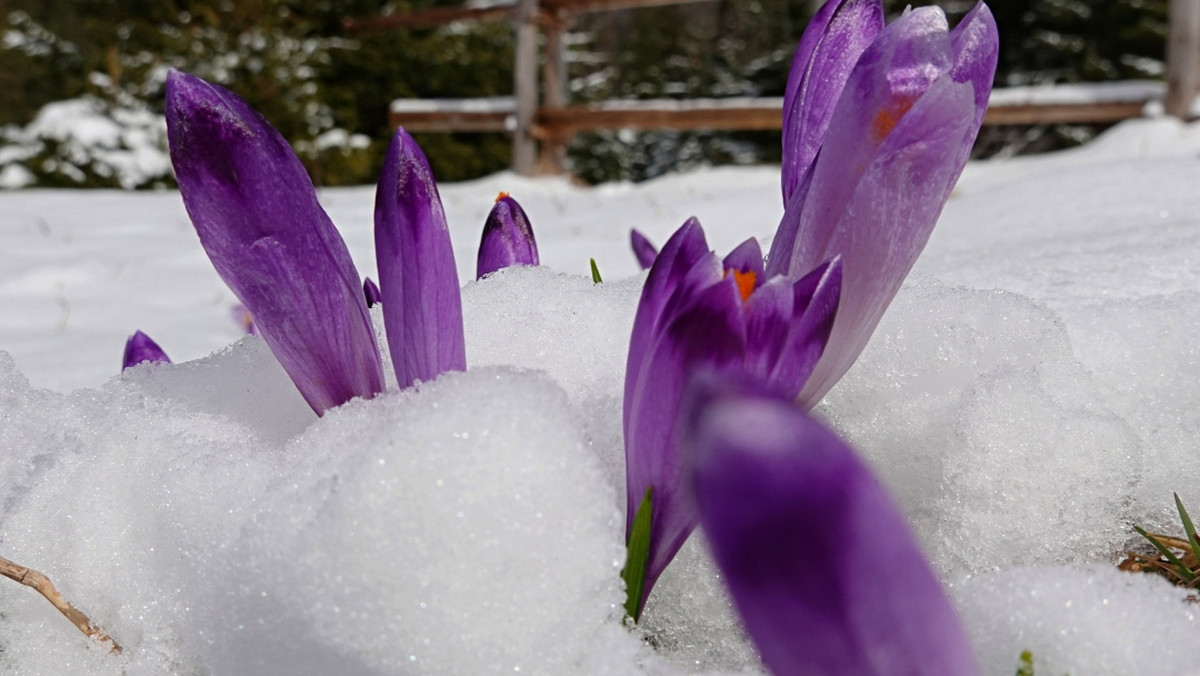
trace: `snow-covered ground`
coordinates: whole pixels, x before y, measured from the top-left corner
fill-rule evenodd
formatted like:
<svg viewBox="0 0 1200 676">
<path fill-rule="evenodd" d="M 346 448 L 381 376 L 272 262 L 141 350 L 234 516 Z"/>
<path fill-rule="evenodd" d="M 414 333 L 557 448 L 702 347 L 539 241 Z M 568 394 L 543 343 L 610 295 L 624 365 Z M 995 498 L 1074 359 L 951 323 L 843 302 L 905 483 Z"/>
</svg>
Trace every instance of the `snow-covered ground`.
<svg viewBox="0 0 1200 676">
<path fill-rule="evenodd" d="M 767 245 L 782 212 L 777 168 L 711 169 L 640 184 L 584 188 L 506 175 L 441 187 L 462 277 L 469 371 L 314 417 L 258 338 L 245 338 L 229 315 L 234 300 L 208 264 L 176 193 L 34 191 L 0 195 L 0 555 L 40 570 L 127 649 L 119 658 L 90 643 L 33 591 L 0 578 L 0 671 L 17 674 L 485 674 L 756 673 L 758 660 L 739 632 L 702 541 L 695 535 L 655 589 L 638 632 L 620 627 L 623 479 L 620 421 L 624 356 L 641 282 L 627 240 L 633 226 L 660 243 L 688 216 L 697 215 L 721 253 L 751 235 Z M 1083 148 L 1051 155 L 969 165 L 917 267 L 858 363 L 816 410 L 866 456 L 901 503 L 964 617 L 986 674 L 1012 675 L 1021 651 L 1031 650 L 1039 675 L 1200 674 L 1200 607 L 1156 577 L 1116 572 L 1114 563 L 1138 541 L 1129 524 L 1176 533 L 1171 491 L 1200 512 L 1200 128 L 1163 119 L 1126 122 Z M 507 270 L 480 282 L 470 281 L 483 219 L 500 189 L 522 202 L 536 231 L 545 268 Z M 371 188 L 325 190 L 321 197 L 364 274 L 374 276 Z M 123 342 L 136 328 L 148 332 L 178 364 L 119 371 Z M 606 282 L 594 286 L 587 271 L 593 256 Z"/>
</svg>

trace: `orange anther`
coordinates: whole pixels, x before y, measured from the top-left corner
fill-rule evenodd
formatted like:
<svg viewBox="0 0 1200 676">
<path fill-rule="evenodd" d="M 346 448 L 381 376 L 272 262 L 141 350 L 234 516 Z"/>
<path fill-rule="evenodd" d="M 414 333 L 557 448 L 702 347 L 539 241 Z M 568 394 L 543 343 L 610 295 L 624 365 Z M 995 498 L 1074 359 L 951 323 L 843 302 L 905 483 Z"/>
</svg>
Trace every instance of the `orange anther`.
<svg viewBox="0 0 1200 676">
<path fill-rule="evenodd" d="M 726 269 L 725 274 L 725 278 L 732 274 L 743 302 L 747 300 L 754 291 L 757 278 L 757 273 L 751 270 L 743 272 L 735 269 Z"/>
<path fill-rule="evenodd" d="M 508 192 L 501 191 L 497 196 L 494 201 L 498 203 L 501 199 L 506 198 L 510 196 Z"/>
</svg>

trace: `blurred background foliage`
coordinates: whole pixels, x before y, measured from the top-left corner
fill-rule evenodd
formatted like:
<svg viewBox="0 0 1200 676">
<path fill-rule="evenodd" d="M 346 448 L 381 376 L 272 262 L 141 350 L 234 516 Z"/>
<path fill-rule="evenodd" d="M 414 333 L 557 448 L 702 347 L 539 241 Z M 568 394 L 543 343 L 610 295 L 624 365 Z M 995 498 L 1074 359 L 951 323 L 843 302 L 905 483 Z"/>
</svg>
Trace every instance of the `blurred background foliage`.
<svg viewBox="0 0 1200 676">
<path fill-rule="evenodd" d="M 442 5 L 459 5 L 461 0 L 217 0 L 0 0 L 0 185 L 85 186 L 155 187 L 171 184 L 169 170 L 151 150 L 164 147 L 160 116 L 166 70 L 176 67 L 231 88 L 262 112 L 291 142 L 319 185 L 372 183 L 391 132 L 387 120 L 388 104 L 398 98 L 502 96 L 512 93 L 513 30 L 506 24 L 452 24 L 441 28 L 347 35 L 342 20 Z M 793 50 L 813 8 L 808 0 L 714 0 L 710 2 L 583 15 L 571 28 L 568 73 L 572 103 L 620 98 L 680 98 L 781 95 Z M 997 85 L 1162 78 L 1166 28 L 1166 0 L 1018 0 L 991 3 L 1003 39 Z M 578 136 L 568 153 L 574 172 L 585 181 L 638 180 L 703 164 L 779 162 L 779 132 L 686 132 L 598 133 Z M 509 141 L 500 134 L 430 134 L 418 136 L 440 180 L 463 180 L 506 168 L 509 160 Z M 1099 131 L 1093 125 L 985 129 L 976 154 L 1033 152 L 1079 143 Z M 969 2 L 949 0 L 940 3 L 954 22 L 972 6 Z M 907 3 L 888 1 L 889 11 L 897 15 Z"/>
</svg>

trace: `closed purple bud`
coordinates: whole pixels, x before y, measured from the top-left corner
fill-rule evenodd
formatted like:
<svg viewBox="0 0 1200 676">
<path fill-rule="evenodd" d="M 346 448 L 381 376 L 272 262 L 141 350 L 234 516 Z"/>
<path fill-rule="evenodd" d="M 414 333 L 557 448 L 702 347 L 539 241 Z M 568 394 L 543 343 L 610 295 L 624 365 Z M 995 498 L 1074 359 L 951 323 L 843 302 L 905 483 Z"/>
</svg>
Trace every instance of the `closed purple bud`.
<svg viewBox="0 0 1200 676">
<path fill-rule="evenodd" d="M 364 295 L 368 308 L 372 307 L 376 304 L 380 303 L 381 298 L 379 288 L 374 281 L 367 277 L 364 281 L 363 287 Z"/>
<path fill-rule="evenodd" d="M 832 256 L 841 256 L 844 269 L 840 306 L 828 346 L 799 397 L 804 406 L 814 406 L 856 360 L 923 248 L 966 161 L 984 113 L 996 64 L 997 40 L 995 25 L 986 6 L 980 4 L 951 32 L 941 10 L 932 6 L 911 10 L 881 31 L 858 59 L 843 88 L 823 136 L 818 156 L 796 180 L 767 260 L 766 274 L 798 277 Z M 852 0 L 844 0 L 838 13 L 857 4 Z"/>
<path fill-rule="evenodd" d="M 687 461 L 688 483 L 705 535 L 747 632 L 771 673 L 805 676 L 973 676 L 979 673 L 961 623 L 908 527 L 905 518 L 875 476 L 846 444 L 794 405 L 793 398 L 752 382 L 709 376 L 694 379 L 680 419 L 680 438 Z"/>
<path fill-rule="evenodd" d="M 486 220 L 478 253 L 477 264 L 477 279 L 497 270 L 512 266 L 539 265 L 539 260 L 537 247 L 533 231 L 526 214 L 519 204 L 508 193 L 500 192 Z"/>
<path fill-rule="evenodd" d="M 465 347 L 460 291 L 453 252 L 442 204 L 428 162 L 417 144 L 405 130 L 399 129 L 393 138 L 380 175 L 375 205 L 375 240 L 381 299 L 389 347 L 399 386 L 404 389 L 418 380 L 428 381 L 448 370 L 466 370 Z"/>
<path fill-rule="evenodd" d="M 230 91 L 172 69 L 166 80 L 166 113 L 170 154 L 186 209 L 217 272 L 254 317 L 259 332 L 308 403 L 319 414 L 354 397 L 371 397 L 383 390 L 382 367 L 374 333 L 350 253 L 317 199 L 311 180 L 286 141 L 268 122 Z"/>
<path fill-rule="evenodd" d="M 631 245 L 633 251 L 639 265 L 643 270 L 650 268 L 658 254 L 657 250 L 647 237 L 635 229 L 631 229 L 630 233 Z"/>
<path fill-rule="evenodd" d="M 122 371 L 144 362 L 155 363 L 171 363 L 170 359 L 158 344 L 140 330 L 134 333 L 127 341 L 124 350 Z"/>
</svg>

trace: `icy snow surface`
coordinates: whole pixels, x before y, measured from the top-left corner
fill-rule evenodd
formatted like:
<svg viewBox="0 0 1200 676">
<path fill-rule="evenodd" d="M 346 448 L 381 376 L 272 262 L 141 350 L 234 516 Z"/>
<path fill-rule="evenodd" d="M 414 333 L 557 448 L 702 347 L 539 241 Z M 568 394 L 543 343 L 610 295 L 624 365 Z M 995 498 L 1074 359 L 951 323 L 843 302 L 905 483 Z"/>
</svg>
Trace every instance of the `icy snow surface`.
<svg viewBox="0 0 1200 676">
<path fill-rule="evenodd" d="M 620 627 L 623 478 L 620 415 L 625 348 L 641 282 L 627 243 L 631 226 L 660 244 L 688 215 L 698 216 L 720 252 L 753 235 L 766 247 L 781 214 L 777 168 L 711 170 L 590 189 L 505 175 L 441 187 L 462 276 L 469 370 L 369 401 L 354 401 L 317 421 L 259 339 L 243 336 L 230 318 L 232 299 L 203 255 L 176 193 L 20 191 L 0 195 L 0 555 L 40 570 L 127 649 L 119 658 L 92 644 L 31 590 L 0 579 L 0 672 L 19 674 L 625 674 L 758 673 L 756 655 L 741 635 L 701 538 L 694 537 L 657 587 L 638 631 Z M 986 674 L 1012 675 L 1021 650 L 1032 650 L 1038 674 L 1200 673 L 1200 607 L 1158 578 L 1119 573 L 1113 563 L 1138 542 L 1129 524 L 1174 533 L 1172 490 L 1200 515 L 1200 339 L 1200 126 L 1154 120 L 1128 122 L 1075 152 L 970 165 L 921 259 L 861 359 L 816 411 L 855 444 L 897 496 L 960 608 Z M 502 188 L 522 202 L 537 232 L 544 268 L 507 270 L 479 282 L 469 280 L 485 214 Z M 372 187 L 322 192 L 364 275 L 373 275 Z M 179 363 L 118 372 L 124 338 L 142 328 Z M 606 282 L 592 284 L 587 258 L 595 257 Z"/>
</svg>

